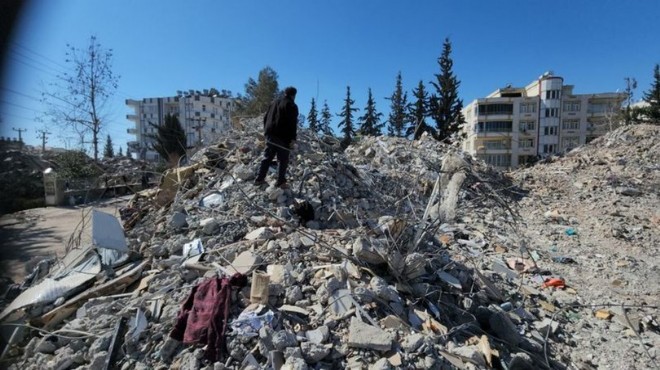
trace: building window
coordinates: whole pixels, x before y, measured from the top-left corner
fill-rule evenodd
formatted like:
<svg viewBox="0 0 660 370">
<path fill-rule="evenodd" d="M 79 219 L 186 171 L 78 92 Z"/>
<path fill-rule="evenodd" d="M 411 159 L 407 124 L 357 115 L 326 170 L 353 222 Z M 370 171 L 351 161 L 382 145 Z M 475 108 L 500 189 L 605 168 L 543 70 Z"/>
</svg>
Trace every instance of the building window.
<svg viewBox="0 0 660 370">
<path fill-rule="evenodd" d="M 202 105 L 202 111 L 205 112 L 206 112 L 206 105 Z"/>
<path fill-rule="evenodd" d="M 579 145 L 579 138 L 577 137 L 565 137 L 563 138 L 562 139 L 562 146 L 565 150 L 569 150 L 575 148 Z"/>
<path fill-rule="evenodd" d="M 545 117 L 558 117 L 558 108 L 546 108 L 545 111 Z"/>
<path fill-rule="evenodd" d="M 560 97 L 560 90 L 550 90 L 546 91 L 546 99 L 559 99 Z"/>
<path fill-rule="evenodd" d="M 511 156 L 508 154 L 481 154 L 477 157 L 482 160 L 488 164 L 492 166 L 501 167 L 509 167 L 511 163 Z"/>
<path fill-rule="evenodd" d="M 521 103 L 520 106 L 520 113 L 535 113 L 536 111 L 536 103 Z"/>
<path fill-rule="evenodd" d="M 551 136 L 556 136 L 558 133 L 558 127 L 556 126 L 546 126 L 548 127 L 544 127 L 544 135 Z"/>
<path fill-rule="evenodd" d="M 589 104 L 588 109 L 588 113 L 608 113 L 613 111 L 615 107 L 611 104 L 603 103 L 598 103 L 596 104 Z"/>
<path fill-rule="evenodd" d="M 580 121 L 576 119 L 571 119 L 569 120 L 563 120 L 562 123 L 562 129 L 565 130 L 578 130 L 580 125 Z"/>
<path fill-rule="evenodd" d="M 534 146 L 534 139 L 523 139 L 519 141 L 519 147 L 522 148 L 533 148 Z"/>
<path fill-rule="evenodd" d="M 507 114 L 509 115 L 513 113 L 513 104 L 481 104 L 478 106 L 479 114 L 480 115 L 503 114 Z"/>
<path fill-rule="evenodd" d="M 491 121 L 489 122 L 478 122 L 477 128 L 477 132 L 512 132 L 512 121 Z"/>
<path fill-rule="evenodd" d="M 522 132 L 530 131 L 534 131 L 536 125 L 534 121 L 520 121 L 519 126 L 519 131 Z"/>
<path fill-rule="evenodd" d="M 556 144 L 544 144 L 543 147 L 543 152 L 544 154 L 555 153 L 556 151 Z"/>
<path fill-rule="evenodd" d="M 492 141 L 486 141 L 485 140 L 484 145 L 486 149 L 491 149 L 495 150 L 500 149 L 509 149 L 509 145 L 507 141 L 500 140 L 494 141 L 490 140 Z"/>
<path fill-rule="evenodd" d="M 199 95 L 195 95 L 194 99 L 195 101 L 199 101 L 200 100 L 200 96 Z"/>
<path fill-rule="evenodd" d="M 579 101 L 568 101 L 563 103 L 563 111 L 568 112 L 579 112 L 581 107 L 581 105 Z"/>
<path fill-rule="evenodd" d="M 195 116 L 198 117 L 200 116 L 200 112 L 195 112 Z"/>
</svg>

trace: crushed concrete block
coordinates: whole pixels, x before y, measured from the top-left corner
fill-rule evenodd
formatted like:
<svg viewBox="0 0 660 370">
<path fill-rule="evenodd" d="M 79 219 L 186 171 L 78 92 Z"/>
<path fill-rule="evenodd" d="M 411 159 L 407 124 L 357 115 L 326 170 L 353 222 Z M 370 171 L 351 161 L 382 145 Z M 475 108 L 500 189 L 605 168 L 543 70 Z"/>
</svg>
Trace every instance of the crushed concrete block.
<svg viewBox="0 0 660 370">
<path fill-rule="evenodd" d="M 274 235 L 274 234 L 270 228 L 266 227 L 261 227 L 254 230 L 247 234 L 244 238 L 247 240 L 267 240 L 271 239 Z"/>
<path fill-rule="evenodd" d="M 348 344 L 350 347 L 367 349 L 381 351 L 386 351 L 391 349 L 394 338 L 394 335 L 381 329 L 364 323 L 354 317 L 350 321 Z"/>
<path fill-rule="evenodd" d="M 369 367 L 369 370 L 388 370 L 392 369 L 392 367 L 389 362 L 387 358 L 381 358 Z"/>
<path fill-rule="evenodd" d="M 304 358 L 307 363 L 316 363 L 320 361 L 326 357 L 330 352 L 332 348 L 332 345 L 327 345 L 319 344 L 311 342 L 303 342 L 300 347 Z"/>
<path fill-rule="evenodd" d="M 484 368 L 486 367 L 486 361 L 483 355 L 478 346 L 474 345 L 468 345 L 470 346 L 455 347 L 451 352 L 457 355 L 467 358 L 471 360 L 475 363 Z"/>
<path fill-rule="evenodd" d="M 58 349 L 57 342 L 57 338 L 48 336 L 50 337 L 45 337 L 40 341 L 36 347 L 36 352 L 47 354 L 52 354 Z"/>
<path fill-rule="evenodd" d="M 187 226 L 187 215 L 181 212 L 176 212 L 171 216 L 169 224 L 173 229 L 178 230 L 183 228 Z"/>
<path fill-rule="evenodd" d="M 300 358 L 292 357 L 288 357 L 286 360 L 285 364 L 282 366 L 280 370 L 308 370 L 309 368 L 307 364 L 304 359 Z"/>
<path fill-rule="evenodd" d="M 322 344 L 323 343 L 328 339 L 329 335 L 329 330 L 328 326 L 324 325 L 322 325 L 316 329 L 307 331 L 306 336 L 310 342 L 318 344 Z"/>
<path fill-rule="evenodd" d="M 544 318 L 543 320 L 539 322 L 540 321 L 535 322 L 534 324 L 538 331 L 544 336 L 548 335 L 548 333 L 553 334 L 555 333 L 559 326 L 558 322 L 549 318 Z"/>
<path fill-rule="evenodd" d="M 296 335 L 285 330 L 282 330 L 275 333 L 272 338 L 272 343 L 275 349 L 283 351 L 289 347 L 296 347 L 298 343 L 296 337 Z"/>
<path fill-rule="evenodd" d="M 425 267 L 427 262 L 427 257 L 419 253 L 411 253 L 405 257 L 404 268 L 403 272 L 406 279 L 414 279 L 426 275 L 426 271 Z"/>
<path fill-rule="evenodd" d="M 94 353 L 91 361 L 89 367 L 90 370 L 93 369 L 103 369 L 104 367 L 105 362 L 109 352 L 103 351 L 95 353 Z"/>
<path fill-rule="evenodd" d="M 423 344 L 424 340 L 424 335 L 417 333 L 413 333 L 415 334 L 408 335 L 401 344 L 402 349 L 407 353 L 411 353 L 415 351 Z"/>
<path fill-rule="evenodd" d="M 360 260 L 368 263 L 377 265 L 379 264 L 383 264 L 387 262 L 386 258 L 387 254 L 384 248 L 377 244 L 373 244 L 368 240 L 364 238 L 359 238 L 352 244 L 352 250 L 353 254 Z"/>
</svg>

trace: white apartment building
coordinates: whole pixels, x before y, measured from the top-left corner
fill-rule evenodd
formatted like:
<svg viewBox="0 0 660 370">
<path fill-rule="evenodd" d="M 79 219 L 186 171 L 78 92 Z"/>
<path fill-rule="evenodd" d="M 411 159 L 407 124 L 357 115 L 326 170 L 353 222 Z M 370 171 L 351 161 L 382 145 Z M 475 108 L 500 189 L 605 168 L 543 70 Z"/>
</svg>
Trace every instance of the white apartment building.
<svg viewBox="0 0 660 370">
<path fill-rule="evenodd" d="M 484 98 L 475 100 L 462 110 L 466 120 L 464 128 L 466 139 L 463 143 L 463 150 L 493 166 L 503 168 L 516 167 L 553 154 L 566 152 L 582 144 L 587 143 L 608 131 L 626 96 L 622 93 L 573 94 L 573 85 L 564 85 L 563 78 L 547 72 L 525 87 L 507 87 L 499 89 Z"/>
<path fill-rule="evenodd" d="M 187 142 L 187 148 L 191 148 L 209 143 L 215 140 L 231 128 L 231 115 L 235 107 L 234 99 L 208 95 L 198 92 L 191 91 L 187 93 L 179 92 L 176 97 L 144 98 L 140 100 L 127 99 L 125 103 L 134 110 L 133 114 L 128 114 L 126 118 L 136 126 L 127 130 L 129 134 L 135 135 L 136 139 L 127 144 L 129 150 L 135 158 L 154 161 L 159 159 L 159 154 L 152 149 L 153 139 L 150 135 L 156 135 L 157 129 L 150 124 L 159 125 L 164 123 L 166 115 L 171 114 L 178 118 L 186 134 Z"/>
</svg>

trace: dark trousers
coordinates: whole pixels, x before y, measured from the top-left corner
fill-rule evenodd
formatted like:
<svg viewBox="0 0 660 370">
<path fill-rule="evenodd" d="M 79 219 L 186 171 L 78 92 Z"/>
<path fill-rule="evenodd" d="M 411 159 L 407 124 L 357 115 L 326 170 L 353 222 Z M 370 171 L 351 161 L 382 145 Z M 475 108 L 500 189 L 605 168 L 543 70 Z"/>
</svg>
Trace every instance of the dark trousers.
<svg viewBox="0 0 660 370">
<path fill-rule="evenodd" d="M 289 161 L 290 150 L 288 149 L 288 145 L 281 140 L 274 138 L 267 138 L 267 142 L 262 161 L 261 161 L 257 176 L 256 181 L 261 181 L 265 180 L 270 165 L 275 157 L 277 157 L 278 165 L 278 173 L 277 186 L 286 182 L 286 173 Z"/>
</svg>

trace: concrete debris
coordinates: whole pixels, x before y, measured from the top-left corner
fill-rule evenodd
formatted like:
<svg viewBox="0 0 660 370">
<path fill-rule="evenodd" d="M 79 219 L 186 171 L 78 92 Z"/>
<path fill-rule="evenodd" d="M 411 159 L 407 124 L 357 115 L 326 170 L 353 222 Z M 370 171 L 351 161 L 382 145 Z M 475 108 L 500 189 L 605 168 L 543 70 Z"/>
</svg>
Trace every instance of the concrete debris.
<svg viewBox="0 0 660 370">
<path fill-rule="evenodd" d="M 350 324 L 348 338 L 348 344 L 350 347 L 366 349 L 378 351 L 387 351 L 391 349 L 395 335 L 381 329 L 364 323 L 360 321 L 356 318 L 352 318 Z"/>
<path fill-rule="evenodd" d="M 598 363 L 603 367 L 626 368 L 626 354 L 642 367 L 651 365 L 644 351 L 634 351 L 637 332 L 650 347 L 658 346 L 657 317 L 642 305 L 658 306 L 657 252 L 653 247 L 660 244 L 658 127 L 624 127 L 564 156 L 508 173 L 497 171 L 425 135 L 416 141 L 387 137 L 363 137 L 343 151 L 334 138 L 317 138 L 302 128 L 288 174 L 290 188 L 256 187 L 251 182 L 264 145 L 259 119 L 243 121 L 244 131 L 234 132 L 191 156 L 188 166 L 167 171 L 152 196 L 135 196 L 127 207 L 138 211 L 139 219 L 123 220 L 133 264 L 104 269 L 77 293 L 86 299 L 69 298 L 56 308 L 52 303 L 26 308 L 22 318 L 40 326 L 44 317 L 56 319 L 50 330 L 69 330 L 72 338 L 88 332 L 96 337 L 62 341 L 50 336 L 35 341 L 28 338 L 13 346 L 10 370 L 65 367 L 100 368 L 112 357 L 120 369 L 216 369 L 235 368 L 316 369 L 345 368 L 375 369 L 404 368 L 563 368 L 563 363 Z M 248 286 L 233 289 L 226 334 L 226 357 L 213 364 L 204 358 L 202 349 L 173 340 L 168 336 L 191 289 L 208 279 L 239 273 L 247 277 Z M 617 311 L 609 321 L 593 316 L 598 308 L 580 307 L 589 302 L 629 302 L 628 292 L 643 292 L 636 308 Z M 116 339 L 113 330 L 119 317 L 132 320 L 127 335 Z M 621 348 L 601 339 L 605 330 L 615 331 Z M 116 280 L 136 266 L 144 263 L 134 280 Z M 548 279 L 562 279 L 564 286 L 541 288 Z M 570 255 L 577 264 L 558 263 L 553 257 Z M 577 267 L 591 275 L 586 278 L 576 272 Z M 567 236 L 568 227 L 580 232 Z"/>
</svg>

